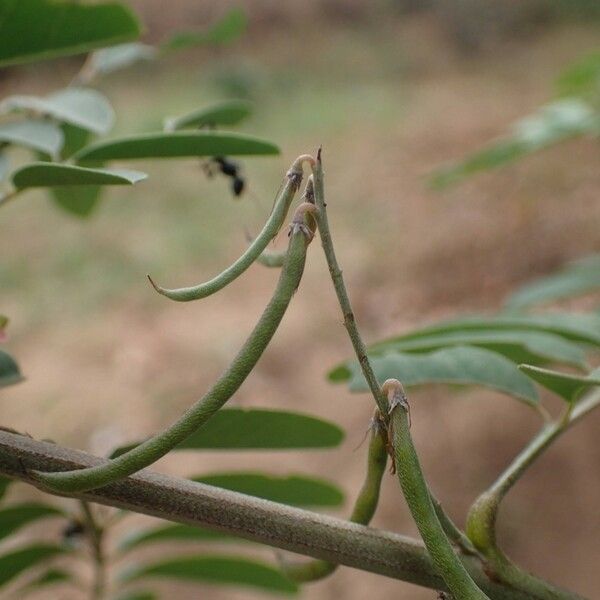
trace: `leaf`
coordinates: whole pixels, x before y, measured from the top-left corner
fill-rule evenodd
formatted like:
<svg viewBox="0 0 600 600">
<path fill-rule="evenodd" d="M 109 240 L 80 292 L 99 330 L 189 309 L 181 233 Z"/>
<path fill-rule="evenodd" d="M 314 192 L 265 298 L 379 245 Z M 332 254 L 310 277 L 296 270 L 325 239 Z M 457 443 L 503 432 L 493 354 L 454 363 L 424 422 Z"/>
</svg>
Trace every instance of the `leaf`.
<svg viewBox="0 0 600 600">
<path fill-rule="evenodd" d="M 224 408 L 218 411 L 206 424 L 174 449 L 179 450 L 220 449 L 232 450 L 237 449 L 291 449 L 326 448 L 338 446 L 344 438 L 344 433 L 336 424 L 314 417 L 295 412 L 261 409 Z M 109 457 L 114 458 L 137 445 L 137 443 L 116 449 Z"/>
<path fill-rule="evenodd" d="M 0 125 L 0 142 L 23 146 L 50 155 L 53 159 L 57 158 L 61 149 L 64 140 L 63 133 L 59 126 L 52 122 L 41 120 L 26 120 L 14 122 L 6 123 Z"/>
<path fill-rule="evenodd" d="M 558 91 L 561 96 L 575 96 L 595 100 L 600 99 L 600 52 L 595 52 L 570 67 L 560 75 L 557 81 L 557 87 Z"/>
<path fill-rule="evenodd" d="M 14 481 L 9 478 L 4 476 L 0 476 L 0 500 L 4 497 L 10 484 Z"/>
<path fill-rule="evenodd" d="M 272 143 L 252 137 L 240 134 L 217 132 L 197 131 L 199 132 L 168 132 L 136 135 L 112 140 L 98 142 L 82 149 L 73 157 L 77 162 L 94 161 L 103 161 L 119 159 L 176 158 L 226 155 L 230 156 L 239 155 L 271 155 L 279 153 L 279 148 Z"/>
<path fill-rule="evenodd" d="M 12 180 L 16 188 L 21 189 L 39 187 L 70 186 L 106 185 L 132 185 L 144 179 L 148 176 L 142 172 L 122 169 L 95 169 L 69 165 L 41 162 L 28 164 L 13 173 Z"/>
<path fill-rule="evenodd" d="M 510 136 L 471 155 L 457 164 L 435 170 L 430 179 L 431 185 L 439 189 L 456 183 L 476 173 L 498 167 L 562 141 L 587 134 L 594 136 L 600 134 L 600 116 L 585 102 L 576 98 L 566 98 L 541 107 L 536 113 L 516 123 Z"/>
<path fill-rule="evenodd" d="M 87 130 L 64 122 L 61 126 L 64 138 L 64 143 L 62 148 L 61 157 L 64 160 L 68 159 L 76 152 L 89 143 L 93 134 Z"/>
<path fill-rule="evenodd" d="M 63 569 L 55 568 L 51 568 L 42 573 L 24 586 L 23 590 L 29 590 L 36 589 L 50 585 L 67 582 L 73 579 L 71 574 Z"/>
<path fill-rule="evenodd" d="M 240 473 L 218 473 L 194 477 L 193 481 L 280 503 L 296 506 L 340 506 L 344 500 L 344 496 L 340 489 L 327 481 L 301 476 L 271 476 L 259 473 L 238 472 Z"/>
<path fill-rule="evenodd" d="M 200 109 L 178 117 L 166 118 L 164 126 L 165 131 L 172 131 L 191 128 L 198 128 L 208 126 L 233 126 L 248 117 L 251 113 L 252 103 L 241 100 L 231 100 Z"/>
<path fill-rule="evenodd" d="M 0 388 L 16 384 L 24 380 L 17 364 L 11 356 L 0 349 Z"/>
<path fill-rule="evenodd" d="M 224 45 L 232 42 L 243 34 L 247 26 L 247 19 L 244 11 L 238 8 L 234 8 L 227 13 L 223 18 L 216 23 L 208 31 L 198 31 L 180 32 L 170 37 L 167 41 L 163 43 L 163 48 L 170 50 L 179 50 L 202 44 Z"/>
<path fill-rule="evenodd" d="M 44 544 L 35 544 L 11 552 L 0 556 L 0 586 L 5 584 L 15 577 L 28 569 L 57 556 L 65 552 L 65 549 L 59 546 Z"/>
<path fill-rule="evenodd" d="M 509 297 L 506 303 L 506 309 L 521 310 L 537 304 L 546 303 L 580 295 L 600 289 L 600 256 L 590 257 L 586 263 L 576 262 L 556 274 L 536 280 L 524 286 Z"/>
<path fill-rule="evenodd" d="M 8 158 L 5 153 L 0 153 L 0 182 L 4 179 L 10 168 L 10 164 Z"/>
<path fill-rule="evenodd" d="M 76 1 L 36 0 L 4 0 L 0 5 L 0 66 L 81 53 L 100 47 L 137 38 L 140 33 L 140 25 L 131 10 L 123 4 L 115 2 L 96 3 L 92 5 L 86 5 Z"/>
<path fill-rule="evenodd" d="M 6 316 L 2 315 L 0 315 L 0 342 L 5 341 L 6 339 L 6 330 L 9 320 Z"/>
<path fill-rule="evenodd" d="M 17 95 L 8 97 L 0 103 L 0 114 L 6 114 L 16 111 L 27 111 L 47 116 L 62 122 L 67 123 L 98 134 L 105 134 L 111 129 L 114 122 L 114 112 L 108 100 L 101 94 L 95 90 L 86 88 L 77 88 L 73 87 L 62 90 L 45 97 L 41 97 L 26 95 Z"/>
<path fill-rule="evenodd" d="M 533 406 L 538 405 L 538 396 L 535 388 L 531 381 L 519 371 L 516 365 L 502 356 L 480 348 L 456 346 L 425 354 L 414 355 L 392 352 L 379 356 L 373 356 L 371 362 L 378 380 L 382 382 L 389 378 L 397 378 L 407 387 L 424 384 L 439 383 L 480 385 L 508 394 Z M 358 364 L 353 362 L 349 368 L 351 374 L 349 384 L 350 390 L 356 392 L 369 390 Z"/>
<path fill-rule="evenodd" d="M 102 190 L 101 186 L 62 186 L 52 187 L 49 191 L 53 200 L 60 208 L 73 215 L 82 218 L 86 218 L 90 216 L 98 204 Z"/>
<path fill-rule="evenodd" d="M 217 556 L 203 556 L 199 555 L 160 562 L 141 567 L 125 576 L 124 580 L 128 582 L 151 577 L 159 577 L 187 581 L 250 587 L 261 589 L 268 592 L 295 593 L 298 589 L 296 584 L 287 579 L 280 571 L 266 564 L 244 558 Z"/>
<path fill-rule="evenodd" d="M 592 314 L 556 312 L 538 315 L 521 315 L 477 316 L 463 317 L 431 325 L 402 336 L 403 340 L 414 340 L 421 337 L 450 332 L 464 332 L 476 330 L 528 330 L 545 332 L 557 335 L 568 340 L 600 346 L 600 316 Z M 380 343 L 390 343 L 394 338 Z"/>
<path fill-rule="evenodd" d="M 20 528 L 30 523 L 43 518 L 60 516 L 64 516 L 63 512 L 51 506 L 38 503 L 24 503 L 18 505 L 7 507 L 0 511 L 0 539 L 7 537 Z"/>
<path fill-rule="evenodd" d="M 560 396 L 569 403 L 575 402 L 581 394 L 590 388 L 600 386 L 600 368 L 596 369 L 585 376 L 574 375 L 528 365 L 520 365 L 520 369 L 528 376 L 536 381 L 545 388 Z"/>
<path fill-rule="evenodd" d="M 157 600 L 158 596 L 152 592 L 148 591 L 135 591 L 133 592 L 127 592 L 123 594 L 118 596 L 116 600 Z"/>
<path fill-rule="evenodd" d="M 128 67 L 140 61 L 144 61 L 153 60 L 157 55 L 157 50 L 153 47 L 149 45 L 137 42 L 122 44 L 99 50 L 95 52 L 91 55 L 89 69 L 95 74 L 105 75 Z"/>
<path fill-rule="evenodd" d="M 191 541 L 196 542 L 217 541 L 221 542 L 228 541 L 240 541 L 240 539 L 227 534 L 199 527 L 177 524 L 173 524 L 145 530 L 137 530 L 131 534 L 124 537 L 119 544 L 119 549 L 123 552 L 151 543 L 158 543 L 166 541 Z"/>
<path fill-rule="evenodd" d="M 493 351 L 505 356 L 515 363 L 545 364 L 551 362 L 560 362 L 580 367 L 585 366 L 585 353 L 579 346 L 557 335 L 544 332 L 513 329 L 469 329 L 453 331 L 444 331 L 414 338 L 410 335 L 396 337 L 376 344 L 369 348 L 369 354 L 379 354 L 392 350 L 407 353 L 420 353 L 457 345 L 478 347 Z"/>
</svg>

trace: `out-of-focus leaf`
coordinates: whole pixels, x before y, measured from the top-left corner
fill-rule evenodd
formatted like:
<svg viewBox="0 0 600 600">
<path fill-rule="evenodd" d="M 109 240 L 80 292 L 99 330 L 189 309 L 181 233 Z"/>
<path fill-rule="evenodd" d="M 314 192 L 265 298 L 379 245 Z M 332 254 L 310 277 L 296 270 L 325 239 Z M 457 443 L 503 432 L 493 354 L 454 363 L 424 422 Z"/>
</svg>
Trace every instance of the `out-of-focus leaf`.
<svg viewBox="0 0 600 600">
<path fill-rule="evenodd" d="M 454 319 L 425 327 L 402 336 L 402 341 L 415 340 L 422 337 L 453 332 L 464 332 L 476 330 L 525 330 L 540 331 L 554 334 L 569 340 L 600 346 L 600 316 L 591 314 L 560 312 L 535 315 L 470 316 Z M 395 338 L 382 341 L 381 344 L 393 343 Z"/>
<path fill-rule="evenodd" d="M 178 524 L 173 524 L 145 530 L 138 530 L 131 534 L 124 537 L 119 544 L 119 549 L 124 552 L 149 543 L 155 543 L 166 542 L 175 540 L 182 541 L 202 542 L 211 541 L 241 541 L 237 538 L 220 532 L 199 527 L 195 527 Z"/>
<path fill-rule="evenodd" d="M 51 585 L 56 584 L 64 583 L 73 579 L 71 574 L 63 569 L 55 568 L 51 568 L 42 573 L 27 584 L 21 591 L 27 591 L 37 589 Z"/>
<path fill-rule="evenodd" d="M 208 44 L 217 45 L 224 45 L 232 42 L 243 34 L 247 26 L 247 19 L 243 10 L 236 8 L 230 11 L 220 20 L 209 29 L 205 31 L 198 31 L 180 32 L 175 34 L 162 44 L 164 48 L 170 50 L 181 50 L 192 46 Z"/>
<path fill-rule="evenodd" d="M 576 98 L 566 98 L 544 106 L 535 114 L 516 123 L 510 136 L 484 149 L 473 154 L 457 164 L 442 168 L 433 173 L 430 180 L 433 187 L 442 188 L 458 182 L 476 173 L 498 167 L 562 141 L 583 135 L 597 136 L 600 132 L 600 116 L 585 102 Z"/>
<path fill-rule="evenodd" d="M 300 449 L 337 447 L 344 439 L 344 432 L 335 424 L 315 417 L 295 412 L 261 409 L 224 408 L 217 412 L 206 424 L 176 447 L 176 450 L 217 449 L 221 450 L 244 449 Z M 116 449 L 111 455 L 113 459 L 138 444 L 136 443 Z"/>
<path fill-rule="evenodd" d="M 74 157 L 77 162 L 100 161 L 123 159 L 173 158 L 225 155 L 271 155 L 279 153 L 279 148 L 270 142 L 249 136 L 239 134 L 220 132 L 197 131 L 199 132 L 166 132 L 136 135 L 112 140 L 98 142 L 82 149 Z"/>
<path fill-rule="evenodd" d="M 154 593 L 149 591 L 135 591 L 133 592 L 128 592 L 124 594 L 118 596 L 116 600 L 157 600 L 158 596 Z"/>
<path fill-rule="evenodd" d="M 92 214 L 99 202 L 102 189 L 100 186 L 64 186 L 53 187 L 49 189 L 51 195 L 53 200 L 60 208 L 77 217 L 86 218 Z"/>
<path fill-rule="evenodd" d="M 23 572 L 30 568 L 40 564 L 65 552 L 64 548 L 59 546 L 46 544 L 36 544 L 3 554 L 0 558 L 0 586 L 5 584 Z"/>
<path fill-rule="evenodd" d="M 36 0 L 4 0 L 0 5 L 0 66 L 87 52 L 93 49 L 137 38 L 140 33 L 140 25 L 131 10 L 124 4 L 116 2 L 97 3 L 89 5 L 74 1 Z"/>
<path fill-rule="evenodd" d="M 132 185 L 146 178 L 146 174 L 142 172 L 122 169 L 95 169 L 69 165 L 41 162 L 29 164 L 14 172 L 12 178 L 13 184 L 19 189 L 38 187 L 71 186 L 106 185 Z"/>
<path fill-rule="evenodd" d="M 6 493 L 9 486 L 13 480 L 9 478 L 2 476 L 0 476 L 0 500 L 3 498 Z"/>
<path fill-rule="evenodd" d="M 129 573 L 124 577 L 125 581 L 132 581 L 154 577 L 174 579 L 182 581 L 200 582 L 223 585 L 246 586 L 270 592 L 286 593 L 290 594 L 297 592 L 297 585 L 289 580 L 278 570 L 266 564 L 244 558 L 217 556 L 191 556 L 143 566 Z"/>
<path fill-rule="evenodd" d="M 56 160 L 63 144 L 63 135 L 62 131 L 58 125 L 49 121 L 39 120 L 26 120 L 0 124 L 0 142 L 23 146 L 49 155 Z"/>
<path fill-rule="evenodd" d="M 417 385 L 437 383 L 479 385 L 505 393 L 533 406 L 538 405 L 538 397 L 535 387 L 529 379 L 520 372 L 515 364 L 498 354 L 481 348 L 456 346 L 424 354 L 405 354 L 394 352 L 372 357 L 371 363 L 379 382 L 391 378 L 397 378 L 407 387 Z M 353 362 L 349 365 L 350 377 L 349 385 L 351 392 L 367 391 L 368 388 L 358 364 Z"/>
<path fill-rule="evenodd" d="M 546 364 L 550 362 L 558 362 L 581 367 L 585 366 L 585 353 L 579 345 L 554 334 L 538 331 L 502 329 L 477 329 L 462 331 L 447 331 L 420 336 L 415 338 L 399 336 L 376 344 L 368 349 L 369 354 L 379 354 L 393 350 L 406 353 L 421 353 L 458 345 L 479 347 L 499 353 L 516 363 Z"/>
<path fill-rule="evenodd" d="M 0 182 L 4 179 L 8 172 L 10 168 L 10 163 L 5 153 L 1 152 L 0 153 Z"/>
<path fill-rule="evenodd" d="M 16 111 L 28 111 L 50 117 L 58 121 L 70 124 L 98 134 L 105 134 L 110 130 L 114 122 L 114 112 L 108 100 L 101 94 L 95 90 L 86 88 L 67 88 L 42 98 L 37 96 L 21 95 L 9 96 L 0 103 L 0 114 L 5 114 Z"/>
<path fill-rule="evenodd" d="M 233 100 L 223 102 L 204 108 L 189 113 L 178 117 L 166 118 L 164 126 L 165 131 L 171 131 L 208 126 L 232 126 L 237 124 L 246 118 L 251 114 L 252 106 L 250 102 L 242 100 Z"/>
<path fill-rule="evenodd" d="M 10 535 L 15 531 L 28 524 L 43 518 L 64 516 L 63 512 L 54 507 L 38 503 L 25 503 L 7 507 L 0 511 L 0 540 Z"/>
<path fill-rule="evenodd" d="M 600 52 L 596 52 L 588 56 L 581 61 L 572 66 L 562 73 L 557 81 L 557 87 L 558 91 L 561 96 L 575 96 L 588 99 L 593 101 L 600 99 Z"/>
<path fill-rule="evenodd" d="M 522 287 L 509 297 L 506 303 L 506 309 L 521 310 L 531 306 L 585 294 L 600 289 L 600 256 L 596 256 L 583 263 L 579 262 L 574 263 L 556 274 L 536 280 Z"/>
<path fill-rule="evenodd" d="M 91 132 L 85 129 L 64 122 L 61 126 L 64 138 L 64 142 L 61 153 L 61 157 L 64 161 L 67 159 L 90 142 Z"/>
<path fill-rule="evenodd" d="M 0 315 L 0 342 L 4 341 L 6 338 L 6 330 L 9 320 L 6 316 L 2 315 Z"/>
<path fill-rule="evenodd" d="M 338 487 L 327 481 L 303 476 L 273 476 L 257 473 L 240 472 L 238 473 L 218 473 L 193 477 L 194 481 L 280 503 L 296 506 L 340 506 L 344 500 L 344 495 Z"/>
<path fill-rule="evenodd" d="M 11 356 L 0 349 L 0 388 L 16 384 L 24 380 L 17 364 Z"/>
<path fill-rule="evenodd" d="M 576 401 L 581 394 L 592 387 L 600 386 L 600 368 L 596 369 L 587 375 L 583 376 L 575 375 L 537 367 L 529 365 L 520 365 L 520 369 L 529 377 L 533 379 L 547 389 L 560 396 L 569 403 Z"/>
<path fill-rule="evenodd" d="M 157 55 L 157 50 L 153 47 L 149 45 L 137 42 L 122 44 L 99 50 L 93 53 L 90 59 L 89 69 L 95 74 L 99 74 L 104 75 L 122 69 L 126 68 L 140 61 L 144 61 L 153 60 Z"/>
</svg>

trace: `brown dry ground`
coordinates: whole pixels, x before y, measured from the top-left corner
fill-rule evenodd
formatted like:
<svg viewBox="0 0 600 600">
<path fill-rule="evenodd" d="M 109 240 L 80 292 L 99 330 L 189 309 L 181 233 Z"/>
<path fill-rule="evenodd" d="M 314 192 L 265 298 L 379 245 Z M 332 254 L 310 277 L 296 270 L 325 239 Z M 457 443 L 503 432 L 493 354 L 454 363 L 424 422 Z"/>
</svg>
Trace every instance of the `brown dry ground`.
<svg viewBox="0 0 600 600">
<path fill-rule="evenodd" d="M 34 192 L 2 210 L 2 312 L 12 316 L 10 349 L 20 360 L 28 382 L 3 392 L 2 424 L 96 452 L 154 432 L 196 399 L 227 364 L 254 323 L 272 290 L 277 274 L 257 265 L 220 295 L 182 306 L 155 295 L 144 280 L 147 271 L 169 286 L 205 280 L 236 256 L 244 246 L 244 227 L 257 231 L 283 174 L 293 157 L 323 144 L 331 225 L 359 323 L 367 340 L 374 340 L 438 318 L 471 310 L 496 310 L 512 287 L 600 246 L 598 145 L 583 141 L 570 143 L 441 194 L 428 190 L 423 177 L 431 168 L 479 146 L 551 96 L 553 78 L 566 65 L 598 44 L 598 28 L 564 25 L 518 41 L 499 43 L 481 57 L 458 58 L 427 20 L 379 23 L 377 27 L 267 32 L 232 52 L 195 56 L 108 79 L 100 84 L 117 106 L 119 132 L 156 128 L 164 114 L 177 114 L 223 96 L 223 71 L 233 80 L 248 80 L 258 110 L 244 130 L 278 141 L 283 149 L 281 158 L 244 160 L 252 193 L 239 202 L 231 200 L 222 180 L 205 181 L 195 161 L 140 164 L 151 179 L 133 190 L 111 192 L 96 215 L 88 223 L 70 219 Z M 274 342 L 231 404 L 298 409 L 337 421 L 348 433 L 342 448 L 325 452 L 183 454 L 161 461 L 156 468 L 183 475 L 228 469 L 261 468 L 274 473 L 305 472 L 331 478 L 347 491 L 348 502 L 338 514 L 346 515 L 363 476 L 364 446 L 356 452 L 371 413 L 371 400 L 325 382 L 326 369 L 351 354 L 319 247 L 312 244 L 304 281 Z M 500 541 L 509 554 L 532 571 L 593 598 L 599 586 L 600 414 L 594 415 L 550 449 L 507 499 L 500 518 Z M 461 524 L 470 501 L 497 475 L 539 425 L 536 415 L 504 396 L 478 390 L 457 393 L 439 386 L 411 392 L 413 432 L 428 477 L 437 495 Z M 345 568 L 326 581 L 303 589 L 302 599 L 430 599 L 434 592 Z M 415 530 L 394 478 L 387 476 L 374 526 L 415 535 Z M 52 85 L 43 65 L 19 72 L 3 83 L 3 92 L 44 91 Z M 159 584 L 166 596 L 249 599 L 263 596 L 249 592 Z M 73 67 L 59 64 L 53 75 L 66 84 Z M 241 551 L 271 557 L 269 549 Z M 18 486 L 13 497 L 27 493 Z"/>
</svg>

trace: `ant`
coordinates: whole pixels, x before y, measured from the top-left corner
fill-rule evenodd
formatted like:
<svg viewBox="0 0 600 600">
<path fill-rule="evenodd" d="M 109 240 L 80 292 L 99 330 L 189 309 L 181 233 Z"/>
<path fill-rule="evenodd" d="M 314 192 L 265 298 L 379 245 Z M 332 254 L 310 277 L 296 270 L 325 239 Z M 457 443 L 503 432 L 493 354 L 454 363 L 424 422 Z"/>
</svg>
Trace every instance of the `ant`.
<svg viewBox="0 0 600 600">
<path fill-rule="evenodd" d="M 242 194 L 246 186 L 245 179 L 241 177 L 239 164 L 223 156 L 217 156 L 212 158 L 209 162 L 205 163 L 204 167 L 205 171 L 210 178 L 214 173 L 213 166 L 224 175 L 231 178 L 231 188 L 233 193 L 236 198 Z"/>
</svg>

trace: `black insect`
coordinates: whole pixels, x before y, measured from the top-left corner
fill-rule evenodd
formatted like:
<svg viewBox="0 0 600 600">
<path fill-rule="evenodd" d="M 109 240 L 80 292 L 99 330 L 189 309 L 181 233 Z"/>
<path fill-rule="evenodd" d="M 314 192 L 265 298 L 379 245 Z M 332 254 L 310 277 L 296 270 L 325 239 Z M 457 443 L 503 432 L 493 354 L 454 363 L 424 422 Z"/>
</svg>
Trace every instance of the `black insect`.
<svg viewBox="0 0 600 600">
<path fill-rule="evenodd" d="M 212 158 L 210 162 L 206 165 L 205 170 L 210 177 L 214 174 L 214 168 L 227 177 L 231 178 L 231 186 L 232 192 L 235 197 L 239 197 L 244 191 L 246 184 L 245 180 L 240 173 L 240 165 L 226 157 L 218 156 Z"/>
<path fill-rule="evenodd" d="M 63 540 L 66 542 L 71 542 L 83 535 L 85 531 L 84 525 L 79 521 L 72 518 L 63 529 L 62 534 Z"/>
</svg>

